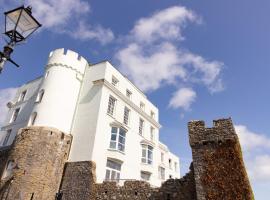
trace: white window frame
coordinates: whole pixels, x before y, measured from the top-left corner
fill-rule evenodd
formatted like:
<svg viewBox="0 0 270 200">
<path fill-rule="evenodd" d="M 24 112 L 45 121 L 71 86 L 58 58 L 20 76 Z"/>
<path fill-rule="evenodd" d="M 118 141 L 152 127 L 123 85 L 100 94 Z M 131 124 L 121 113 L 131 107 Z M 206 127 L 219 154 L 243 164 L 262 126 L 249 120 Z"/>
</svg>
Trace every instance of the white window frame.
<svg viewBox="0 0 270 200">
<path fill-rule="evenodd" d="M 152 119 L 155 119 L 155 112 L 153 111 L 151 111 L 150 115 Z"/>
<path fill-rule="evenodd" d="M 10 120 L 10 123 L 12 123 L 16 121 L 20 112 L 20 108 L 16 108 L 13 112 L 12 116 Z"/>
<path fill-rule="evenodd" d="M 139 135 L 141 135 L 142 136 L 144 132 L 144 126 L 145 122 L 141 117 L 139 120 Z"/>
<path fill-rule="evenodd" d="M 144 112 L 145 110 L 145 104 L 142 102 L 140 102 L 140 107 Z"/>
<path fill-rule="evenodd" d="M 26 96 L 27 90 L 23 90 L 25 91 L 21 92 L 19 97 L 18 102 L 23 102 L 24 101 Z"/>
<path fill-rule="evenodd" d="M 109 159 L 107 159 L 106 170 L 105 176 L 105 180 L 109 181 L 113 181 L 118 182 L 120 181 L 121 171 L 121 166 L 122 164 Z"/>
<path fill-rule="evenodd" d="M 126 135 L 127 131 L 124 128 L 120 127 L 111 127 L 111 135 L 109 149 L 116 150 L 124 153 L 125 151 Z"/>
<path fill-rule="evenodd" d="M 126 89 L 126 94 L 127 98 L 131 99 L 132 95 L 132 92 L 130 90 Z"/>
<path fill-rule="evenodd" d="M 158 175 L 159 179 L 164 180 L 165 180 L 165 168 L 160 166 L 158 168 Z"/>
<path fill-rule="evenodd" d="M 150 181 L 151 177 L 151 173 L 146 172 L 142 171 L 141 172 L 141 180 L 146 181 Z"/>
<path fill-rule="evenodd" d="M 150 140 L 153 142 L 155 139 L 155 128 L 151 126 L 150 129 Z"/>
<path fill-rule="evenodd" d="M 112 116 L 114 116 L 115 109 L 116 105 L 117 99 L 110 95 L 109 98 L 108 104 L 107 113 L 108 114 Z"/>
<path fill-rule="evenodd" d="M 170 158 L 168 159 L 169 167 L 171 170 L 172 168 L 172 159 Z"/>
<path fill-rule="evenodd" d="M 35 102 L 38 103 L 40 103 L 42 100 L 44 96 L 45 90 L 43 89 L 41 89 L 38 93 L 37 97 Z"/>
<path fill-rule="evenodd" d="M 12 132 L 12 129 L 9 129 L 5 132 L 7 132 L 4 140 L 2 145 L 5 146 L 7 145 Z"/>
<path fill-rule="evenodd" d="M 142 155 L 141 162 L 144 164 L 152 165 L 153 163 L 153 153 L 154 149 L 151 145 L 145 144 L 140 145 L 142 146 Z"/>
<path fill-rule="evenodd" d="M 130 114 L 131 110 L 127 107 L 125 107 L 124 110 L 124 117 L 123 122 L 125 125 L 129 125 L 130 118 Z"/>
<path fill-rule="evenodd" d="M 117 87 L 119 82 L 119 81 L 116 77 L 112 76 L 112 82 L 111 82 L 113 86 Z"/>
<path fill-rule="evenodd" d="M 178 163 L 176 162 L 174 163 L 175 171 L 176 172 L 178 172 Z"/>
<path fill-rule="evenodd" d="M 35 123 L 37 116 L 37 112 L 33 112 L 30 117 L 28 122 L 28 126 L 33 126 Z"/>
<path fill-rule="evenodd" d="M 164 154 L 165 153 L 161 152 L 161 162 L 164 163 Z"/>
</svg>

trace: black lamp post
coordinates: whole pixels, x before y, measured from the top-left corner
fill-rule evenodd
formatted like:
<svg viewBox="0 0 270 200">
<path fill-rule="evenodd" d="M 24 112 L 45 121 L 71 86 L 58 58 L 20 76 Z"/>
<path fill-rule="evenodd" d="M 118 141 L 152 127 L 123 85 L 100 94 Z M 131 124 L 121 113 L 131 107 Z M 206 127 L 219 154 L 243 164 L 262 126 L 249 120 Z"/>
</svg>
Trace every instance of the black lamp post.
<svg viewBox="0 0 270 200">
<path fill-rule="evenodd" d="M 21 42 L 26 40 L 30 35 L 38 29 L 41 25 L 32 15 L 31 7 L 26 7 L 22 6 L 15 9 L 5 12 L 5 33 L 4 33 L 10 40 L 6 46 L 4 48 L 3 52 L 0 52 L 0 74 L 5 64 L 7 60 L 8 61 L 12 63 L 16 66 L 19 67 L 19 65 L 14 62 L 10 57 L 16 44 L 21 43 Z"/>
</svg>

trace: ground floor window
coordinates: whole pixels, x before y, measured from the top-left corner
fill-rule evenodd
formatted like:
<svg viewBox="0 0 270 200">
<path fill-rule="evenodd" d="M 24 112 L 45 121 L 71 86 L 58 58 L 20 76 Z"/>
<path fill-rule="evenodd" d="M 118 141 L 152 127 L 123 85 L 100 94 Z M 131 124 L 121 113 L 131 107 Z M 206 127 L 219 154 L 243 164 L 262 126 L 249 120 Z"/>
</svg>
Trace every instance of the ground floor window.
<svg viewBox="0 0 270 200">
<path fill-rule="evenodd" d="M 161 167 L 159 167 L 158 170 L 159 178 L 163 180 L 165 180 L 165 168 Z"/>
<path fill-rule="evenodd" d="M 107 160 L 106 169 L 106 174 L 105 178 L 106 180 L 110 180 L 114 181 L 119 182 L 120 178 L 121 167 L 121 163 L 116 162 L 111 160 Z"/>
<path fill-rule="evenodd" d="M 151 174 L 146 172 L 141 171 L 141 179 L 145 181 L 149 181 L 151 176 Z"/>
</svg>

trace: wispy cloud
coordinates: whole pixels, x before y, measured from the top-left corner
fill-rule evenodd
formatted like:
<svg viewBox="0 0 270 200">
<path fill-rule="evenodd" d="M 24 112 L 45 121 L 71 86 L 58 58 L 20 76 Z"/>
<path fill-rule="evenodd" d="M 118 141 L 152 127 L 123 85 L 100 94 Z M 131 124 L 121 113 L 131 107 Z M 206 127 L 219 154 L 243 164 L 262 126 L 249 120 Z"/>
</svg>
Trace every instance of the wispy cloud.
<svg viewBox="0 0 270 200">
<path fill-rule="evenodd" d="M 254 131 L 249 130 L 247 126 L 241 125 L 236 125 L 235 128 L 240 140 L 241 145 L 243 150 L 245 162 L 246 164 L 248 173 L 253 183 L 269 183 L 270 185 L 270 138 L 265 135 L 253 132 Z"/>
<path fill-rule="evenodd" d="M 7 103 L 13 99 L 16 93 L 17 89 L 18 88 L 7 88 L 3 89 L 0 89 L 0 114 L 1 112 L 0 117 L 0 127 L 4 121 L 5 120 L 8 109 L 6 105 Z"/>
<path fill-rule="evenodd" d="M 122 39 L 124 42 L 115 55 L 115 58 L 119 61 L 120 69 L 144 91 L 151 91 L 156 90 L 165 85 L 175 85 L 178 92 L 181 88 L 177 85 L 188 85 L 193 88 L 196 84 L 202 84 L 206 86 L 211 93 L 217 92 L 223 90 L 223 84 L 220 76 L 224 63 L 217 61 L 210 61 L 199 55 L 194 54 L 183 47 L 181 41 L 185 39 L 183 32 L 188 23 L 200 23 L 201 19 L 197 14 L 183 6 L 174 6 L 154 13 L 148 17 L 142 18 L 137 21 L 132 29 L 126 37 Z M 187 104 L 187 106 L 170 106 L 173 108 L 181 108 L 188 110 L 191 104 Z M 181 105 L 183 101 L 181 100 L 178 104 Z M 189 102 L 193 103 L 195 98 Z M 174 105 L 176 105 L 175 99 L 170 101 L 175 101 Z"/>
<path fill-rule="evenodd" d="M 189 88 L 181 88 L 173 94 L 173 96 L 170 101 L 169 106 L 173 108 L 184 108 L 182 109 L 186 110 L 190 109 L 191 104 L 195 101 L 196 97 L 197 96 L 195 91 L 193 89 Z"/>
<path fill-rule="evenodd" d="M 33 14 L 40 22 L 43 26 L 41 30 L 45 30 L 45 29 L 57 34 L 66 34 L 76 39 L 91 40 L 96 40 L 102 44 L 106 44 L 112 41 L 114 37 L 113 32 L 109 28 L 105 28 L 99 24 L 95 25 L 89 25 L 86 20 L 91 13 L 91 7 L 89 1 L 81 0 L 26 0 L 24 5 L 31 5 L 33 8 Z M 13 0 L 3 0 L 6 7 L 20 6 L 20 2 Z"/>
</svg>

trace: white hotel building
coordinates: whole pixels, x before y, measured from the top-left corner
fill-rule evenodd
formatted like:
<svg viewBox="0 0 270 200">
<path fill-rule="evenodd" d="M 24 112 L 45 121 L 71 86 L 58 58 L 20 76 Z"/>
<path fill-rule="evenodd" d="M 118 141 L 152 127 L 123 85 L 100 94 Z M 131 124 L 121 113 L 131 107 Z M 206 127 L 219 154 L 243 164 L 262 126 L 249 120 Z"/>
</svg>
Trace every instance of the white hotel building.
<svg viewBox="0 0 270 200">
<path fill-rule="evenodd" d="M 93 160 L 96 164 L 96 174 L 98 183 L 108 180 L 115 180 L 121 183 L 125 180 L 145 180 L 154 186 L 158 186 L 168 178 L 180 178 L 180 167 L 179 158 L 170 152 L 167 146 L 159 142 L 159 130 L 161 126 L 158 121 L 159 117 L 158 109 L 154 106 L 140 90 L 107 61 L 101 62 L 93 65 L 73 51 L 58 49 L 50 53 L 45 75 L 23 85 L 19 88 L 13 101 L 8 103 L 9 111 L 5 122 L 0 134 L 0 145 L 5 146 L 11 145 L 19 129 L 28 126 L 44 126 L 56 128 L 64 133 L 73 135 L 73 139 L 68 162 Z"/>
</svg>

